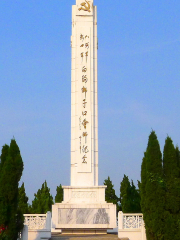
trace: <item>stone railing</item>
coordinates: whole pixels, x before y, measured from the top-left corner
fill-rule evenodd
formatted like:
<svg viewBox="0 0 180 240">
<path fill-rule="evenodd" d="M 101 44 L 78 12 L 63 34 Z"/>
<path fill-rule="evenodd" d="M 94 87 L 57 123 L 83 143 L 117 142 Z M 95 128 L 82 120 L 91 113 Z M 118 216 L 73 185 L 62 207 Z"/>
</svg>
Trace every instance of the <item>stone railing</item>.
<svg viewBox="0 0 180 240">
<path fill-rule="evenodd" d="M 123 214 L 123 229 L 140 229 L 142 227 L 143 221 L 143 215 L 141 214 Z"/>
<path fill-rule="evenodd" d="M 123 212 L 119 212 L 118 215 L 118 236 L 120 239 L 139 240 L 146 240 L 145 227 L 144 228 L 143 214 L 124 214 Z"/>
<path fill-rule="evenodd" d="M 29 231 L 30 230 L 39 229 L 45 229 L 47 228 L 46 223 L 46 218 L 47 218 L 46 214 L 24 214 L 24 225 L 28 226 Z"/>
<path fill-rule="evenodd" d="M 51 212 L 47 212 L 47 214 L 24 214 L 24 228 L 22 232 L 22 240 L 35 240 L 46 239 L 50 239 L 51 235 Z"/>
</svg>

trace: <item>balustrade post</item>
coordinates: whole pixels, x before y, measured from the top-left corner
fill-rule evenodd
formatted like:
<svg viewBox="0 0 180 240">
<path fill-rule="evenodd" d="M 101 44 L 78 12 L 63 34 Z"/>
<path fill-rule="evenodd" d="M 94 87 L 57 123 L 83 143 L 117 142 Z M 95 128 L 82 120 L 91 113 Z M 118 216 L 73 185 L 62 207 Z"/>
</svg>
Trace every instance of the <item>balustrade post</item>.
<svg viewBox="0 0 180 240">
<path fill-rule="evenodd" d="M 142 240 L 146 240 L 146 232 L 144 220 L 143 219 L 141 228 L 142 234 Z"/>
<path fill-rule="evenodd" d="M 119 211 L 118 216 L 118 229 L 123 229 L 123 212 L 121 211 Z"/>
<path fill-rule="evenodd" d="M 46 215 L 46 229 L 51 229 L 51 213 L 49 210 Z"/>
<path fill-rule="evenodd" d="M 28 240 L 28 226 L 26 225 L 24 225 L 24 227 L 21 233 L 21 240 Z"/>
</svg>

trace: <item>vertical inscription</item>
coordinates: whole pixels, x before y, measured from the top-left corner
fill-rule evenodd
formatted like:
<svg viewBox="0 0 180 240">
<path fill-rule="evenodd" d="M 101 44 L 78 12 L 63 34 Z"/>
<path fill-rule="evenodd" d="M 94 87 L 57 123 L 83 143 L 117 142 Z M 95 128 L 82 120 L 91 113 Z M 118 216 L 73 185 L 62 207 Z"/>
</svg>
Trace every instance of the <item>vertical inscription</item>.
<svg viewBox="0 0 180 240">
<path fill-rule="evenodd" d="M 81 60 L 83 64 L 85 64 L 82 68 L 82 77 L 81 75 L 83 85 L 81 89 L 82 93 L 83 96 L 81 97 L 83 98 L 82 105 L 86 113 L 86 117 L 88 115 L 87 106 L 88 103 L 87 98 L 88 87 L 86 85 L 88 81 L 88 76 L 87 78 L 88 70 L 87 63 L 88 59 L 88 55 L 89 43 L 88 38 L 89 40 L 89 36 L 82 33 L 80 35 L 80 42 L 81 40 L 80 47 L 81 49 L 80 54 Z M 83 145 L 86 144 L 87 144 L 87 138 L 85 142 L 83 138 L 83 143 L 82 151 L 83 155 L 82 158 L 82 162 L 83 164 L 87 164 L 88 159 L 87 154 L 89 152 L 88 147 L 88 145 Z M 82 118 L 85 118 L 82 120 L 82 124 L 84 129 L 82 130 L 86 130 L 87 128 L 87 124 L 89 124 L 89 123 L 86 119 L 84 114 L 82 110 Z M 83 134 L 83 132 L 82 132 L 80 137 L 82 138 Z M 83 74 L 87 73 L 86 74 L 86 75 Z"/>
<path fill-rule="evenodd" d="M 79 96 L 79 137 L 79 152 L 78 156 L 79 162 L 79 171 L 82 172 L 90 172 L 91 170 L 91 138 L 90 140 L 91 134 L 90 135 L 91 127 L 91 100 L 90 102 L 91 96 L 91 88 L 90 90 L 91 84 L 91 78 L 90 80 L 91 72 L 90 74 L 91 69 L 91 65 L 90 52 L 91 48 L 90 39 L 90 28 L 87 28 L 83 27 L 85 28 L 80 28 L 79 33 L 77 36 L 78 49 L 77 54 L 78 52 L 78 64 L 79 72 L 78 76 L 79 76 L 78 82 L 79 82 L 78 88 Z"/>
</svg>

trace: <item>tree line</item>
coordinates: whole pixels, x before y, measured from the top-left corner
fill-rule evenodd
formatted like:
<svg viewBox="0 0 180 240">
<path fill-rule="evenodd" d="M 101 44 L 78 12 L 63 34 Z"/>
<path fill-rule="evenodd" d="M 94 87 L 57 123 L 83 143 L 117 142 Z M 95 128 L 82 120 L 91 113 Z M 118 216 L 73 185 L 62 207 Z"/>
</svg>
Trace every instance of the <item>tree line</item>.
<svg viewBox="0 0 180 240">
<path fill-rule="evenodd" d="M 120 193 L 121 193 L 119 197 L 115 194 L 114 186 L 109 176 L 108 177 L 108 178 L 104 180 L 104 185 L 108 186 L 107 187 L 105 191 L 105 198 L 106 202 L 116 204 L 117 206 L 117 212 L 121 210 L 125 213 L 140 213 L 141 211 L 140 200 L 140 194 L 139 189 L 136 188 L 132 180 L 130 184 L 130 182 L 127 176 L 125 174 L 124 177 L 120 185 Z M 20 209 L 21 207 L 23 213 L 42 214 L 47 213 L 47 211 L 51 211 L 51 207 L 54 203 L 52 195 L 50 193 L 50 188 L 48 188 L 46 180 L 42 185 L 42 187 L 38 190 L 36 194 L 34 194 L 34 201 L 33 199 L 31 206 L 28 202 L 28 198 L 26 195 L 25 191 L 24 182 L 22 185 L 19 189 L 19 201 Z M 63 189 L 61 183 L 56 189 L 55 203 L 61 203 L 63 200 Z"/>
<path fill-rule="evenodd" d="M 180 153 L 179 148 L 174 146 L 172 139 L 168 136 L 165 141 L 164 149 L 162 155 L 156 134 L 153 130 L 149 137 L 147 147 L 142 161 L 141 170 L 141 181 L 138 181 L 137 188 L 133 181 L 129 179 L 125 174 L 120 184 L 120 196 L 116 195 L 113 184 L 109 176 L 103 182 L 107 187 L 105 191 L 105 198 L 106 202 L 117 204 L 117 212 L 121 210 L 125 213 L 143 213 L 146 231 L 147 240 L 168 240 L 172 239 L 176 240 L 180 240 Z M 23 227 L 24 218 L 22 217 L 24 213 L 40 214 L 47 213 L 47 211 L 51 211 L 51 207 L 54 202 L 46 181 L 42 185 L 40 189 L 34 195 L 34 199 L 30 205 L 25 190 L 24 182 L 19 188 L 19 182 L 21 178 L 24 166 L 20 151 L 15 139 L 12 139 L 10 145 L 3 145 L 0 157 L 0 239 L 5 240 L 17 240 L 19 234 Z M 60 183 L 56 190 L 55 203 L 61 203 L 63 200 L 63 189 Z"/>
<path fill-rule="evenodd" d="M 19 204 L 21 209 L 24 214 L 44 214 L 51 210 L 52 205 L 54 204 L 53 197 L 50 192 L 50 188 L 48 188 L 46 180 L 42 185 L 40 189 L 38 189 L 37 193 L 34 194 L 34 200 L 32 200 L 32 204 L 29 204 L 28 201 L 29 199 L 26 194 L 24 184 L 23 182 L 22 185 L 19 189 Z M 63 200 L 63 189 L 61 183 L 56 189 L 55 203 L 61 203 Z"/>
<path fill-rule="evenodd" d="M 28 202 L 29 198 L 27 197 L 24 183 L 19 187 L 19 182 L 21 178 L 23 172 L 24 166 L 20 151 L 15 139 L 11 139 L 10 145 L 5 144 L 2 148 L 0 158 L 0 239 L 5 240 L 17 240 L 21 231 L 23 228 L 24 219 L 23 214 L 43 214 L 48 212 L 46 211 L 51 211 L 51 207 L 54 202 L 46 181 L 42 185 L 40 189 L 34 195 L 34 199 L 30 205 Z M 111 202 L 117 205 L 117 209 L 126 212 L 130 211 L 136 212 L 134 207 L 127 208 L 132 204 L 127 205 L 125 199 L 126 198 L 134 199 L 132 196 L 138 196 L 139 192 L 134 185 L 133 182 L 130 183 L 127 176 L 125 176 L 121 184 L 122 193 L 120 197 L 116 196 L 113 184 L 109 177 L 105 179 L 104 183 L 107 187 L 105 193 L 105 199 L 107 202 Z M 63 189 L 61 183 L 56 190 L 55 203 L 61 203 L 63 200 Z M 135 200 L 131 200 L 132 202 Z"/>
<path fill-rule="evenodd" d="M 165 141 L 163 152 L 163 155 L 161 152 L 159 143 L 155 132 L 153 130 L 149 137 L 147 148 L 144 154 L 144 157 L 142 161 L 141 172 L 140 194 L 141 196 L 141 206 L 145 223 L 146 232 L 147 240 L 180 240 L 180 153 L 179 148 L 174 146 L 172 139 L 168 136 Z"/>
</svg>

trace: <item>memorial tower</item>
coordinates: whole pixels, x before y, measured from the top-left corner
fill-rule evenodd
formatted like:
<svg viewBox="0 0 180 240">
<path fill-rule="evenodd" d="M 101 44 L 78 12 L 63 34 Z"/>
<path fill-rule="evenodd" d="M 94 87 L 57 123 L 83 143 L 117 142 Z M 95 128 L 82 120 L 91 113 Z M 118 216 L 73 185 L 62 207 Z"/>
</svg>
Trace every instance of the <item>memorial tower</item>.
<svg viewBox="0 0 180 240">
<path fill-rule="evenodd" d="M 71 56 L 71 186 L 63 186 L 64 192 L 64 202 L 53 205 L 52 210 L 52 227 L 58 231 L 61 229 L 63 233 L 105 233 L 107 229 L 116 227 L 116 206 L 111 203 L 106 203 L 105 198 L 105 186 L 98 186 L 98 103 L 97 72 L 97 51 L 98 47 L 97 34 L 97 8 L 93 4 L 93 0 L 76 0 L 76 4 L 72 8 L 72 17 Z"/>
<path fill-rule="evenodd" d="M 95 6 L 93 6 L 93 0 L 89 1 L 77 0 L 75 6 L 73 6 L 72 15 L 72 35 L 71 39 L 72 55 L 72 60 L 71 93 L 71 186 L 98 186 L 98 121 L 97 82 L 97 50 L 98 46 L 97 39 L 97 11 Z"/>
</svg>

